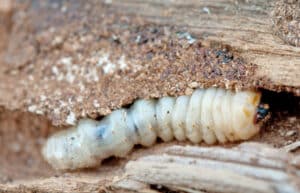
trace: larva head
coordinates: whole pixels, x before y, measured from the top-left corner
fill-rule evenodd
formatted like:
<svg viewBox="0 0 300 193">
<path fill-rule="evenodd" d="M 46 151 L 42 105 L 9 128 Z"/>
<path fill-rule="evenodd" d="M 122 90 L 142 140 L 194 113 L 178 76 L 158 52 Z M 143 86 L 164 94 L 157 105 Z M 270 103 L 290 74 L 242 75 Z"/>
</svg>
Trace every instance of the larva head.
<svg viewBox="0 0 300 193">
<path fill-rule="evenodd" d="M 232 109 L 233 123 L 232 127 L 233 127 L 236 134 L 239 138 L 243 140 L 248 139 L 254 135 L 258 133 L 261 125 L 256 122 L 255 120 L 257 116 L 257 107 L 259 106 L 261 97 L 261 92 L 249 91 L 236 92 L 232 100 Z"/>
<path fill-rule="evenodd" d="M 257 124 L 262 124 L 267 121 L 270 118 L 271 114 L 270 116 L 269 105 L 267 104 L 259 104 L 257 107 L 256 116 L 254 118 L 254 122 Z"/>
</svg>

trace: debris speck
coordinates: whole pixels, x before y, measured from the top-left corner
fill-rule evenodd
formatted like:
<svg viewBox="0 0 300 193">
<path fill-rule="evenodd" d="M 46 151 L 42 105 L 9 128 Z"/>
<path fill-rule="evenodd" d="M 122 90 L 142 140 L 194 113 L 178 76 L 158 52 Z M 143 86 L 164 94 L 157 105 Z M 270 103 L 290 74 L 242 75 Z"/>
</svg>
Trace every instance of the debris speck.
<svg viewBox="0 0 300 193">
<path fill-rule="evenodd" d="M 75 75 L 71 72 L 69 70 L 66 75 L 66 79 L 69 83 L 73 83 L 75 79 Z"/>
<path fill-rule="evenodd" d="M 56 36 L 52 42 L 52 46 L 60 46 L 63 42 L 63 38 L 60 36 Z"/>
<path fill-rule="evenodd" d="M 196 88 L 200 85 L 196 82 L 191 82 L 188 86 L 191 88 Z"/>
<path fill-rule="evenodd" d="M 61 12 L 65 13 L 67 11 L 67 7 L 66 6 L 62 6 L 64 7 L 61 7 Z"/>
<path fill-rule="evenodd" d="M 76 121 L 76 117 L 74 113 L 71 111 L 68 115 L 66 119 L 66 123 L 71 125 L 75 125 Z"/>
<path fill-rule="evenodd" d="M 107 4 L 111 4 L 112 2 L 112 0 L 105 0 L 104 3 Z"/>
<path fill-rule="evenodd" d="M 203 13 L 204 12 L 208 14 L 209 16 L 211 14 L 210 9 L 207 7 L 203 7 L 202 11 L 203 9 Z"/>
<path fill-rule="evenodd" d="M 119 60 L 118 62 L 120 66 L 121 71 L 122 70 L 126 68 L 127 67 L 127 63 L 125 61 L 125 57 L 126 56 L 122 55 Z"/>
<path fill-rule="evenodd" d="M 99 108 L 100 106 L 100 105 L 96 99 L 93 101 L 93 104 L 95 108 Z"/>
<path fill-rule="evenodd" d="M 83 97 L 82 96 L 78 96 L 76 100 L 78 101 L 76 102 L 82 102 L 83 101 Z"/>
<path fill-rule="evenodd" d="M 35 113 L 39 115 L 43 115 L 44 114 L 42 110 L 36 110 L 36 112 Z"/>
<path fill-rule="evenodd" d="M 37 107 L 36 105 L 32 105 L 28 107 L 28 111 L 34 113 L 36 111 Z"/>
<path fill-rule="evenodd" d="M 60 109 L 58 108 L 56 108 L 53 110 L 54 114 L 59 115 L 60 113 Z"/>
<path fill-rule="evenodd" d="M 68 66 L 72 64 L 72 57 L 63 57 L 65 58 L 61 58 L 59 61 L 61 64 L 68 65 Z"/>
<path fill-rule="evenodd" d="M 187 87 L 185 91 L 185 95 L 191 95 L 192 94 L 194 90 L 191 88 Z"/>
<path fill-rule="evenodd" d="M 59 71 L 57 67 L 56 66 L 52 66 L 51 71 L 52 69 L 52 73 L 55 75 L 58 75 L 59 73 Z"/>
<path fill-rule="evenodd" d="M 289 137 L 292 136 L 296 135 L 298 133 L 294 130 L 289 130 L 291 131 L 286 132 L 285 136 Z"/>
<path fill-rule="evenodd" d="M 46 100 L 47 97 L 45 95 L 41 95 L 40 98 L 40 99 L 42 102 Z"/>
<path fill-rule="evenodd" d="M 116 67 L 117 66 L 113 63 L 109 62 L 103 67 L 103 70 L 105 74 L 112 73 Z"/>
<path fill-rule="evenodd" d="M 67 103 L 61 100 L 59 100 L 60 106 L 62 108 L 67 106 Z"/>
<path fill-rule="evenodd" d="M 196 40 L 190 33 L 186 32 L 178 32 L 176 33 L 179 39 L 181 39 L 186 38 L 184 39 L 188 40 L 189 45 L 190 44 L 193 44 Z"/>
<path fill-rule="evenodd" d="M 109 58 L 109 54 L 105 53 L 101 55 L 98 60 L 97 66 L 100 67 L 104 64 L 108 62 Z"/>
</svg>

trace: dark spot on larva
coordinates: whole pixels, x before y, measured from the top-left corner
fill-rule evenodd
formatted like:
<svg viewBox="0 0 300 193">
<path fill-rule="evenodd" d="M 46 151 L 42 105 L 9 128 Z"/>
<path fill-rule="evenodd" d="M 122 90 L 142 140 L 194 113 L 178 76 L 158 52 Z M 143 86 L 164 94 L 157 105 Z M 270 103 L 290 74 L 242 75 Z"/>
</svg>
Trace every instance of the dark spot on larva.
<svg viewBox="0 0 300 193">
<path fill-rule="evenodd" d="M 134 122 L 133 126 L 134 124 L 134 130 L 137 135 L 140 136 L 139 130 L 136 124 Z"/>
<path fill-rule="evenodd" d="M 71 137 L 71 140 L 75 140 L 75 137 Z"/>
<path fill-rule="evenodd" d="M 96 135 L 97 139 L 104 139 L 105 135 L 107 131 L 107 126 L 105 125 L 101 125 L 97 126 L 97 128 Z"/>
<path fill-rule="evenodd" d="M 167 114 L 171 113 L 169 112 L 171 111 L 167 111 Z"/>
</svg>

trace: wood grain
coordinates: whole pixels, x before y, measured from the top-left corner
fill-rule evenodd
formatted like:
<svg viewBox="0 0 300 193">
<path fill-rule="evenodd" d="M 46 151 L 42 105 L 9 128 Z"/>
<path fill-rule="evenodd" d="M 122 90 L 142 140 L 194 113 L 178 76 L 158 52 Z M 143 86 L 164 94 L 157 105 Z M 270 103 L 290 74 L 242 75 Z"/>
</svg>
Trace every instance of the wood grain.
<svg viewBox="0 0 300 193">
<path fill-rule="evenodd" d="M 249 193 L 256 192 L 294 192 L 298 192 L 300 176 L 300 171 L 296 169 L 291 172 L 291 167 L 297 167 L 292 164 L 295 158 L 289 154 L 281 150 L 275 149 L 262 144 L 254 143 L 245 143 L 231 149 L 215 147 L 175 146 L 165 149 L 164 154 L 146 156 L 134 161 L 129 162 L 126 167 L 126 175 L 127 179 L 135 180 L 139 182 L 143 182 L 147 184 L 156 184 L 174 190 L 190 190 L 188 192 L 198 191 L 217 192 L 245 192 Z M 130 186 L 122 186 L 125 187 L 130 189 Z"/>
<path fill-rule="evenodd" d="M 158 151 L 150 154 L 141 156 L 135 161 L 131 161 L 126 164 L 125 170 L 119 171 L 117 176 L 114 170 L 106 171 L 106 175 L 100 175 L 96 173 L 88 172 L 74 173 L 67 173 L 58 177 L 53 177 L 41 179 L 23 180 L 0 185 L 0 191 L 19 192 L 34 191 L 38 193 L 47 192 L 110 192 L 114 193 L 121 192 L 135 192 L 150 193 L 167 192 L 167 190 L 192 193 L 209 192 L 239 192 L 252 193 L 256 192 L 265 193 L 279 193 L 284 192 L 295 193 L 299 192 L 300 184 L 300 172 L 299 157 L 283 149 L 277 149 L 262 143 L 244 143 L 231 147 L 210 147 L 173 145 L 162 148 Z"/>
<path fill-rule="evenodd" d="M 258 79 L 263 77 L 268 79 L 278 85 L 282 85 L 296 87 L 300 87 L 300 48 L 286 44 L 273 33 L 271 14 L 275 1 L 269 0 L 259 0 L 243 1 L 239 0 L 203 1 L 184 0 L 174 1 L 164 1 L 114 0 L 110 5 L 111 10 L 116 10 L 127 15 L 137 15 L 156 24 L 177 26 L 186 29 L 191 33 L 207 42 L 211 46 L 217 46 L 226 45 L 235 50 L 250 63 L 258 64 L 259 68 L 256 73 Z"/>
</svg>

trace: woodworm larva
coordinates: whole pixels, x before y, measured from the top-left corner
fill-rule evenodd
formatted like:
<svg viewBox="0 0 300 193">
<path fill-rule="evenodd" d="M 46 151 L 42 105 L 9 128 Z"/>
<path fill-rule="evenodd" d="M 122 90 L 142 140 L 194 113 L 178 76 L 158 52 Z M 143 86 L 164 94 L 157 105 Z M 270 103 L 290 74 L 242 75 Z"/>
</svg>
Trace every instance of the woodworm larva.
<svg viewBox="0 0 300 193">
<path fill-rule="evenodd" d="M 228 90 L 213 88 L 195 90 L 191 96 L 166 97 L 156 100 L 138 100 L 128 109 L 119 109 L 114 111 L 109 115 L 98 121 L 87 119 L 80 120 L 77 126 L 57 133 L 50 137 L 44 146 L 42 153 L 47 162 L 55 168 L 63 170 L 68 169 L 74 169 L 90 167 L 99 165 L 103 159 L 113 156 L 119 157 L 123 157 L 128 154 L 135 144 L 140 144 L 144 146 L 149 146 L 153 145 L 158 137 L 165 141 L 169 141 L 174 138 L 180 141 L 188 140 L 194 143 L 199 143 L 203 141 L 208 144 L 213 144 L 218 142 L 223 143 L 249 139 L 259 131 L 261 120 L 265 118 L 267 114 L 267 106 L 263 106 L 259 105 L 261 96 L 260 92 L 250 91 L 235 92 Z"/>
</svg>

